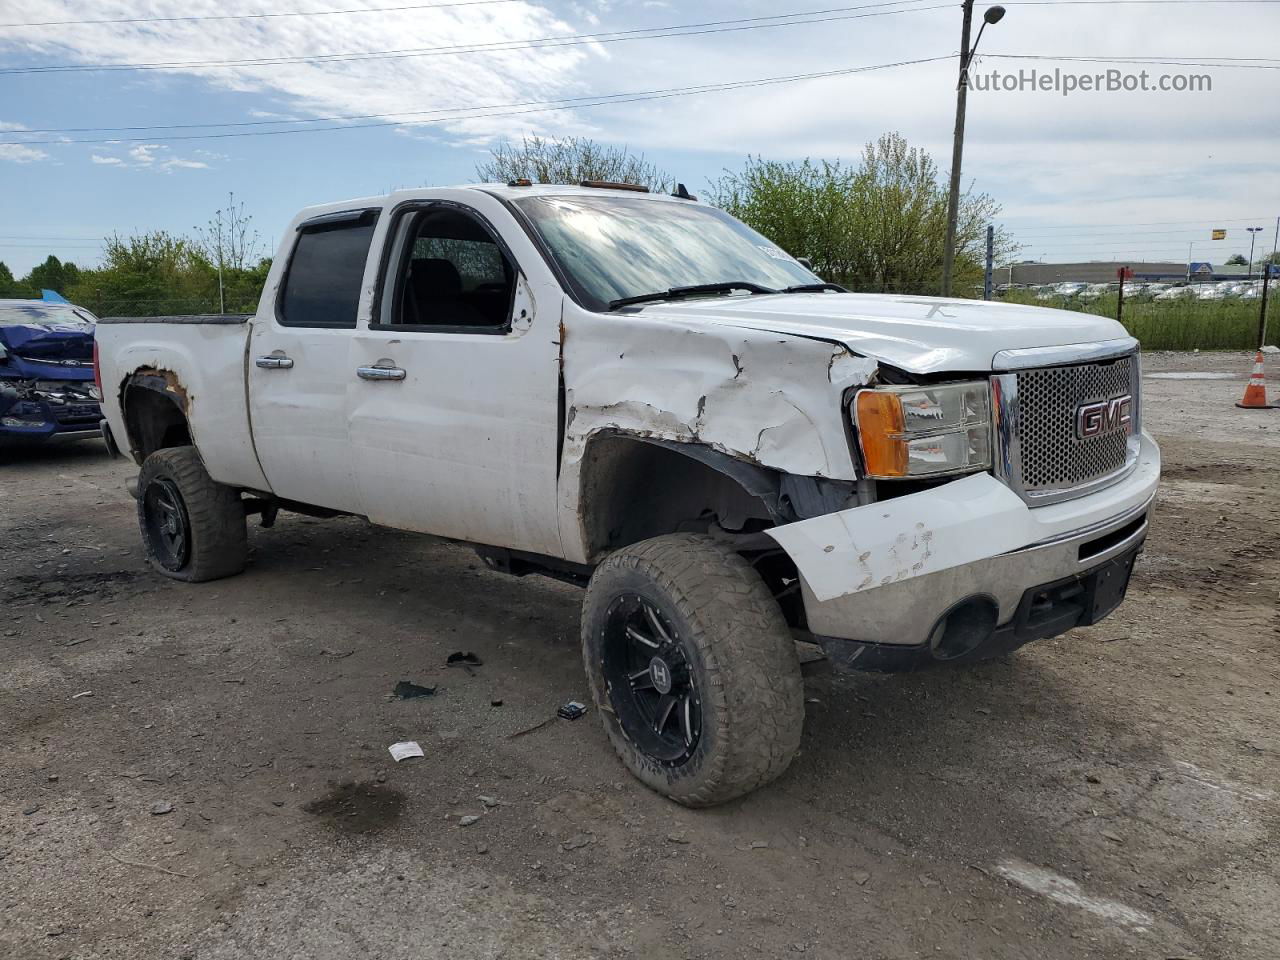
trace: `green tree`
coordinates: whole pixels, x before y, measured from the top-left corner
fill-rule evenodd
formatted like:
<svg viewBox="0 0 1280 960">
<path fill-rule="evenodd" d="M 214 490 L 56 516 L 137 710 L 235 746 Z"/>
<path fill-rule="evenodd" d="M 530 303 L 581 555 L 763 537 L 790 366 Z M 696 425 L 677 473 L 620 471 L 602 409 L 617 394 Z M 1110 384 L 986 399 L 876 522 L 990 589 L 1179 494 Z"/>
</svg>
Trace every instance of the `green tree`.
<svg viewBox="0 0 1280 960">
<path fill-rule="evenodd" d="M 525 178 L 535 183 L 577 184 L 585 180 L 597 180 L 642 185 L 656 192 L 665 192 L 673 186 L 673 178 L 640 155 L 634 155 L 627 148 L 601 144 L 588 138 L 572 137 L 555 140 L 536 136 L 523 139 L 518 147 L 506 142 L 491 151 L 491 158 L 475 167 L 478 179 L 484 182 L 507 182 Z"/>
<path fill-rule="evenodd" d="M 728 172 L 712 186 L 711 201 L 743 220 L 795 256 L 808 257 L 822 277 L 864 291 L 936 294 L 940 286 L 947 203 L 947 184 L 929 154 L 911 146 L 899 135 L 891 132 L 866 145 L 857 167 L 833 161 L 776 162 L 750 157 L 741 172 Z M 985 230 L 998 216 L 1001 208 L 990 196 L 966 191 L 961 198 L 958 224 L 955 289 L 964 294 L 981 284 L 985 252 Z M 1006 260 L 1015 252 L 1006 231 L 996 228 L 996 260 Z"/>
<path fill-rule="evenodd" d="M 1228 258 L 1225 262 L 1226 265 L 1232 265 L 1247 266 L 1248 262 L 1246 258 L 1243 254 L 1235 254 Z"/>
<path fill-rule="evenodd" d="M 13 275 L 8 265 L 0 260 L 0 298 L 16 298 L 22 296 L 22 289 L 20 285 Z"/>
<path fill-rule="evenodd" d="M 189 240 L 162 230 L 126 237 L 114 235 L 105 242 L 102 267 L 83 273 L 68 299 L 82 303 L 100 314 L 150 316 L 191 312 L 206 312 L 216 308 L 216 276 L 213 269 Z"/>
<path fill-rule="evenodd" d="M 79 278 L 80 270 L 73 262 L 62 263 L 55 255 L 49 255 L 43 263 L 33 268 L 23 282 L 28 287 L 35 291 L 34 295 L 39 295 L 39 291 L 46 289 L 52 290 L 64 296 Z"/>
</svg>

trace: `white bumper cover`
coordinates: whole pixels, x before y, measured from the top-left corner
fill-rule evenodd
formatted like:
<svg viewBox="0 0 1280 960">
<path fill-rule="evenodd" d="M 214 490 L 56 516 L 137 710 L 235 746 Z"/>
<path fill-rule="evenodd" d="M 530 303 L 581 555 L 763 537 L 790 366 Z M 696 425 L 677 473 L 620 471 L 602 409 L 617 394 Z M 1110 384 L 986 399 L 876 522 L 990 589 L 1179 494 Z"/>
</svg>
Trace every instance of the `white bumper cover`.
<svg viewBox="0 0 1280 960">
<path fill-rule="evenodd" d="M 1137 465 L 1124 480 L 1088 496 L 1033 509 L 1004 484 L 987 473 L 970 476 L 930 490 L 774 528 L 768 534 L 787 552 L 798 567 L 810 632 L 825 636 L 883 644 L 920 645 L 941 617 L 958 602 L 979 593 L 997 601 L 999 625 L 1010 621 L 1023 594 L 1030 588 L 1082 572 L 1132 548 L 1145 532 L 1145 512 L 1156 492 L 1160 470 L 1160 451 L 1153 439 L 1144 432 Z"/>
</svg>

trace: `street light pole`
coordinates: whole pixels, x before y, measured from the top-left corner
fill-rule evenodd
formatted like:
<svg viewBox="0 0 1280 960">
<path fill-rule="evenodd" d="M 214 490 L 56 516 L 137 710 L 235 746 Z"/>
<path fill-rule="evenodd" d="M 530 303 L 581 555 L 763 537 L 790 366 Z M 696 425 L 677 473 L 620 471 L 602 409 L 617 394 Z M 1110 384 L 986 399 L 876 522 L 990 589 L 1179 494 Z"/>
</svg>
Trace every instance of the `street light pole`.
<svg viewBox="0 0 1280 960">
<path fill-rule="evenodd" d="M 951 166 L 946 231 L 944 243 L 941 290 L 942 296 L 951 296 L 956 242 L 968 80 L 968 72 L 972 58 L 987 24 L 994 24 L 1004 17 L 1005 9 L 999 5 L 988 8 L 984 14 L 983 23 L 972 49 L 970 45 L 971 25 L 975 0 L 964 0 L 957 92 L 956 118 L 953 139 L 953 153 Z"/>
<path fill-rule="evenodd" d="M 1262 227 L 1250 227 L 1246 230 L 1251 234 L 1251 241 L 1249 258 L 1247 270 L 1246 279 L 1251 279 L 1254 255 L 1254 246 L 1256 238 L 1256 234 L 1262 230 Z"/>
</svg>

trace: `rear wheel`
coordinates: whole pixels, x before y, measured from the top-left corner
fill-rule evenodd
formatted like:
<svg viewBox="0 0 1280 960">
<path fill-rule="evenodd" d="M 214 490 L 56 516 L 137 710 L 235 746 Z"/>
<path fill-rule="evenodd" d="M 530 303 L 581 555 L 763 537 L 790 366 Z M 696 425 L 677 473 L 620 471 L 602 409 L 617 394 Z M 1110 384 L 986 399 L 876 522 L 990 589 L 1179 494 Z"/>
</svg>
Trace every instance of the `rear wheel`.
<svg viewBox="0 0 1280 960">
<path fill-rule="evenodd" d="M 647 786 L 689 806 L 709 806 L 741 796 L 775 779 L 787 768 L 799 746 L 803 717 L 803 687 L 795 646 L 779 607 L 761 577 L 734 550 L 706 535 L 680 534 L 656 538 L 619 550 L 597 568 L 588 587 L 582 622 L 584 658 L 594 697 L 608 735 L 624 764 Z"/>
<path fill-rule="evenodd" d="M 233 575 L 243 571 L 247 555 L 247 540 L 244 508 L 239 493 L 233 488 L 216 482 L 208 474 L 194 447 L 184 446 L 157 450 L 144 461 L 137 483 L 137 504 L 139 523 L 148 561 L 161 573 L 175 579 L 192 582 L 211 580 Z"/>
</svg>

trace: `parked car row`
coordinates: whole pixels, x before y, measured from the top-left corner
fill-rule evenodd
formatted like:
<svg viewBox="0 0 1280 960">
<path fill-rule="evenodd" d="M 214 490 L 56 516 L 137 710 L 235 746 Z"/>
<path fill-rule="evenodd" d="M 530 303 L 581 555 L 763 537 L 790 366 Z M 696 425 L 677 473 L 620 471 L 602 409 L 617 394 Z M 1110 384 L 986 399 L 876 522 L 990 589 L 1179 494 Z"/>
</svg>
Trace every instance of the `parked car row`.
<svg viewBox="0 0 1280 960">
<path fill-rule="evenodd" d="M 1127 281 L 1122 285 L 1125 301 L 1145 301 L 1202 300 L 1211 301 L 1234 300 L 1257 300 L 1261 297 L 1262 280 L 1227 280 L 1215 282 L 1195 283 L 1178 282 L 1173 283 Z M 1090 283 L 1068 281 L 1042 285 L 1003 284 L 996 288 L 997 295 L 1004 296 L 1013 291 L 1024 291 L 1034 294 L 1036 300 L 1047 302 L 1093 302 L 1105 296 L 1115 296 L 1121 288 L 1120 282 Z"/>
</svg>

